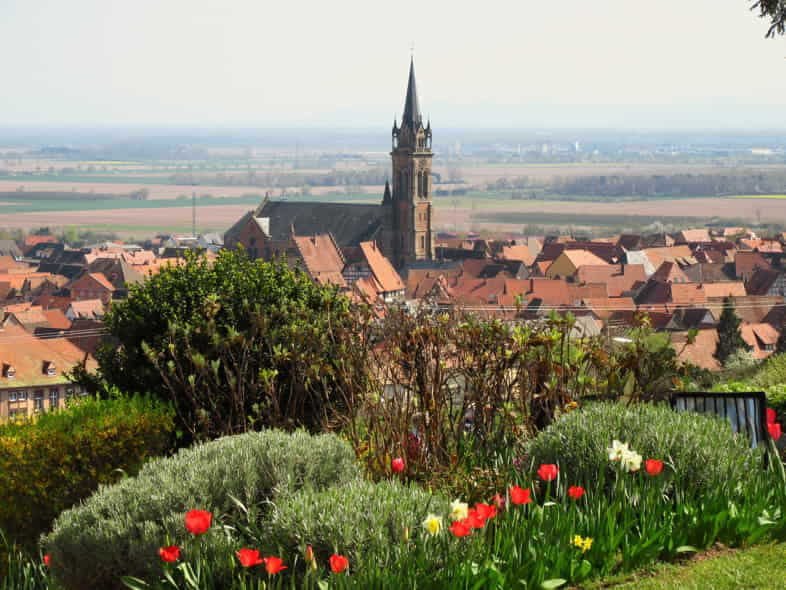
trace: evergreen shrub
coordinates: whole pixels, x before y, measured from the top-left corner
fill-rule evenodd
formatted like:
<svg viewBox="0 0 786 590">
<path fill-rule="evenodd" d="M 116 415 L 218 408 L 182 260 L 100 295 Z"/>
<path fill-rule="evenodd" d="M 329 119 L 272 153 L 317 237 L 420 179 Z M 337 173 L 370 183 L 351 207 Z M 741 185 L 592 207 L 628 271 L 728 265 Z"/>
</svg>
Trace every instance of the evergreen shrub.
<svg viewBox="0 0 786 590">
<path fill-rule="evenodd" d="M 86 398 L 75 401 L 63 410 L 43 414 L 30 421 L 11 422 L 0 427 L 0 523 L 0 528 L 12 542 L 33 549 L 39 536 L 48 530 L 57 515 L 90 495 L 102 484 L 111 484 L 125 474 L 135 474 L 149 457 L 164 453 L 169 447 L 174 426 L 172 410 L 158 401 L 143 397 L 117 397 L 109 400 Z"/>
<path fill-rule="evenodd" d="M 152 578 L 160 571 L 158 548 L 169 544 L 186 545 L 190 535 L 184 527 L 184 514 L 191 509 L 207 510 L 228 522 L 246 518 L 239 504 L 264 514 L 277 497 L 290 494 L 304 487 L 320 490 L 336 484 L 346 484 L 360 476 L 352 447 L 333 435 L 312 436 L 302 431 L 289 434 L 279 431 L 265 431 L 227 437 L 181 450 L 173 457 L 157 459 L 146 464 L 136 477 L 102 488 L 83 504 L 61 514 L 55 523 L 53 532 L 43 539 L 44 550 L 52 556 L 52 575 L 67 589 L 122 588 L 118 581 L 122 575 Z M 237 530 L 216 525 L 199 541 L 203 551 L 222 557 L 215 562 L 231 567 Z"/>
<path fill-rule="evenodd" d="M 376 484 L 360 479 L 343 486 L 337 486 L 324 490 L 306 489 L 278 501 L 267 519 L 261 522 L 259 540 L 264 546 L 287 555 L 301 554 L 306 546 L 311 545 L 318 560 L 324 564 L 332 553 L 338 553 L 349 556 L 351 564 L 368 561 L 370 555 L 392 557 L 391 547 L 400 547 L 405 531 L 413 536 L 423 533 L 421 523 L 429 513 L 443 515 L 449 512 L 449 502 L 445 498 L 431 494 L 417 486 L 407 486 L 395 481 L 386 480 Z M 386 564 L 374 562 L 381 568 Z"/>
<path fill-rule="evenodd" d="M 750 448 L 746 436 L 733 433 L 729 421 L 715 416 L 673 411 L 667 404 L 640 404 L 629 406 L 617 403 L 595 403 L 567 414 L 531 440 L 527 446 L 528 453 L 535 468 L 541 464 L 555 463 L 570 480 L 570 485 L 580 485 L 594 490 L 605 481 L 612 481 L 611 470 L 615 468 L 608 456 L 607 449 L 615 439 L 628 444 L 645 459 L 651 458 L 663 460 L 675 486 L 685 493 L 700 494 L 711 489 L 734 487 L 748 477 L 752 465 L 762 465 L 761 453 Z"/>
</svg>

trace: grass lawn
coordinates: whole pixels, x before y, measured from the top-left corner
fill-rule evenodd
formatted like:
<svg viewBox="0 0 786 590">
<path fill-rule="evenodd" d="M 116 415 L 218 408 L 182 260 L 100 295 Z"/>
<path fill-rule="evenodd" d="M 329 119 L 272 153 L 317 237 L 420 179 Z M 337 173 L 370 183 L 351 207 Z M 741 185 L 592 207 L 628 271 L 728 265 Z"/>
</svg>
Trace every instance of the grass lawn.
<svg viewBox="0 0 786 590">
<path fill-rule="evenodd" d="M 627 574 L 576 587 L 582 590 L 598 590 L 608 588 L 619 590 L 765 590 L 781 590 L 786 588 L 786 543 L 779 543 L 756 546 L 749 549 L 732 551 L 715 555 L 711 552 L 700 556 L 684 565 L 663 564 L 641 571 L 637 574 Z"/>
</svg>

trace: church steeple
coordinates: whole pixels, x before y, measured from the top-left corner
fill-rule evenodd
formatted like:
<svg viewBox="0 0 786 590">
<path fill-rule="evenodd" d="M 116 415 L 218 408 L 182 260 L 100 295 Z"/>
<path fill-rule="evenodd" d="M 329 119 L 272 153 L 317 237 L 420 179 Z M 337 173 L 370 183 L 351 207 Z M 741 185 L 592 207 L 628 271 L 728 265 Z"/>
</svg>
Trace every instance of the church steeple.
<svg viewBox="0 0 786 590">
<path fill-rule="evenodd" d="M 408 84 L 402 121 L 402 126 L 408 126 L 410 129 L 415 130 L 422 125 L 422 118 L 419 105 L 414 68 L 414 58 L 411 59 Z"/>
<path fill-rule="evenodd" d="M 391 205 L 391 229 L 390 250 L 396 268 L 403 268 L 416 261 L 432 260 L 434 256 L 434 234 L 432 230 L 431 176 L 432 164 L 431 127 L 424 128 L 417 91 L 413 60 L 411 60 L 403 115 L 400 126 L 394 125 L 392 132 L 392 183 L 389 202 L 387 188 L 383 202 Z"/>
</svg>

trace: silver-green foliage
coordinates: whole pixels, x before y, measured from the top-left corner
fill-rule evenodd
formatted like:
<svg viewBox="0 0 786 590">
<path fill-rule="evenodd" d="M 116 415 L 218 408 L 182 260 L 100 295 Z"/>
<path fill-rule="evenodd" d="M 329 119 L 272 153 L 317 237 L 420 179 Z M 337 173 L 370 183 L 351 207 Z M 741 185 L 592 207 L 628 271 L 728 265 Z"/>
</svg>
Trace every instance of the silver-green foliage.
<svg viewBox="0 0 786 590">
<path fill-rule="evenodd" d="M 56 521 L 52 532 L 43 538 L 43 545 L 52 558 L 52 574 L 67 588 L 79 589 L 120 587 L 117 581 L 121 575 L 148 576 L 160 571 L 157 548 L 171 544 L 183 545 L 190 537 L 184 526 L 184 513 L 192 509 L 203 509 L 232 522 L 239 509 L 235 500 L 250 508 L 265 511 L 267 503 L 304 487 L 319 491 L 337 484 L 344 484 L 360 476 L 352 448 L 345 442 L 332 435 L 313 436 L 301 431 L 290 434 L 279 431 L 266 431 L 228 437 L 182 450 L 173 457 L 154 460 L 144 466 L 137 477 L 128 478 L 113 486 L 103 487 L 83 504 L 61 514 Z M 201 541 L 202 550 L 228 555 L 234 532 L 216 526 Z"/>
<path fill-rule="evenodd" d="M 615 439 L 625 442 L 645 459 L 652 458 L 664 461 L 666 474 L 683 492 L 701 494 L 704 490 L 729 486 L 733 489 L 744 481 L 753 467 L 763 465 L 759 452 L 750 449 L 747 437 L 734 434 L 728 421 L 717 417 L 689 412 L 676 412 L 667 405 L 641 404 L 631 406 L 615 403 L 595 403 L 568 414 L 537 435 L 528 445 L 528 453 L 535 467 L 543 463 L 557 463 L 568 484 L 594 488 L 604 481 L 611 481 L 611 470 L 615 467 L 609 460 L 606 450 Z"/>
<path fill-rule="evenodd" d="M 373 562 L 378 566 L 384 566 L 379 560 L 394 560 L 395 548 L 405 547 L 401 542 L 406 530 L 412 536 L 426 534 L 420 525 L 430 512 L 444 517 L 446 526 L 449 503 L 445 498 L 431 494 L 416 486 L 406 486 L 395 481 L 384 481 L 376 484 L 363 480 L 358 480 L 322 491 L 305 489 L 286 497 L 279 498 L 267 521 L 260 528 L 261 535 L 274 547 L 280 547 L 284 555 L 300 554 L 305 546 L 311 545 L 318 559 L 324 560 L 334 552 L 349 556 L 350 563 Z"/>
</svg>

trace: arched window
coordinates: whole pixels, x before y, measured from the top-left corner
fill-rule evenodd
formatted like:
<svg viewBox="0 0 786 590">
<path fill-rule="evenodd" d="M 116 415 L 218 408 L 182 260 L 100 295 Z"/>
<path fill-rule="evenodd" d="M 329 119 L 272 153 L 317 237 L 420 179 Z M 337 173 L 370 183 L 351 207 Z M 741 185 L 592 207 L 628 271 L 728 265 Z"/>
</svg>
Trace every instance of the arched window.
<svg viewBox="0 0 786 590">
<path fill-rule="evenodd" d="M 421 235 L 420 238 L 420 248 L 423 250 L 425 250 L 425 236 Z"/>
<path fill-rule="evenodd" d="M 429 192 L 428 189 L 429 176 L 428 172 L 423 172 L 423 191 L 422 195 L 424 198 L 428 197 Z"/>
</svg>

